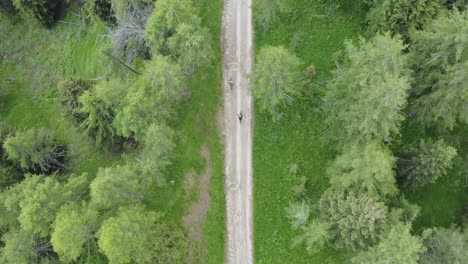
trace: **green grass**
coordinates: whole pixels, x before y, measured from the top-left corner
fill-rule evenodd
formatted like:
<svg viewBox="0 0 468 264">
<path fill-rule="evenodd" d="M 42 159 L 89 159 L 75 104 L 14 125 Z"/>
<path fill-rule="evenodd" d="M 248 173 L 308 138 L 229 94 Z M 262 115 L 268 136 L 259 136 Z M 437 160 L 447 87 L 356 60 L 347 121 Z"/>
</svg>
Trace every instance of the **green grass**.
<svg viewBox="0 0 468 264">
<path fill-rule="evenodd" d="M 327 80 L 330 76 L 330 70 L 335 67 L 331 55 L 343 48 L 343 41 L 350 38 L 355 39 L 362 32 L 364 13 L 358 6 L 347 1 L 337 1 L 343 4 L 341 8 L 331 9 L 330 4 L 323 4 L 318 0 L 290 0 L 292 12 L 280 15 L 277 22 L 272 24 L 268 32 L 263 32 L 260 26 L 255 25 L 255 53 L 264 45 L 283 45 L 298 56 L 307 65 L 314 64 L 317 70 L 317 77 L 308 96 L 296 102 L 285 110 L 286 119 L 279 123 L 273 123 L 267 114 L 256 111 L 255 118 L 253 160 L 254 174 L 254 222 L 255 232 L 254 237 L 255 257 L 256 263 L 344 263 L 347 256 L 345 252 L 328 248 L 315 255 L 309 255 L 303 246 L 292 248 L 292 239 L 297 233 L 293 231 L 286 217 L 285 208 L 295 199 L 292 189 L 297 183 L 300 176 L 308 177 L 307 196 L 311 203 L 316 202 L 328 185 L 328 179 L 323 175 L 327 164 L 334 156 L 334 147 L 324 142 L 322 132 L 325 128 L 323 123 L 324 117 L 320 110 L 320 101 L 314 94 L 323 94 L 323 89 L 319 83 Z M 297 164 L 298 170 L 296 174 L 290 172 L 291 164 Z M 254 10 L 254 15 L 260 11 Z"/>
<path fill-rule="evenodd" d="M 121 161 L 120 156 L 109 152 L 97 150 L 92 140 L 84 134 L 82 130 L 62 116 L 59 106 L 54 97 L 57 81 L 65 77 L 78 76 L 95 77 L 91 72 L 97 73 L 102 68 L 97 59 L 93 61 L 88 58 L 99 58 L 95 53 L 98 45 L 90 45 L 86 48 L 77 49 L 73 58 L 62 52 L 71 42 L 78 43 L 79 39 L 86 43 L 94 43 L 105 31 L 105 26 L 97 21 L 92 21 L 89 28 L 85 30 L 75 24 L 77 19 L 69 16 L 53 30 L 47 31 L 39 25 L 20 20 L 12 20 L 2 17 L 2 25 L 0 32 L 2 36 L 1 48 L 8 58 L 0 64 L 0 79 L 8 91 L 5 105 L 0 111 L 0 118 L 10 126 L 14 128 L 23 129 L 35 127 L 44 127 L 52 129 L 55 133 L 59 141 L 65 144 L 68 152 L 67 165 L 71 172 L 79 173 L 86 172 L 92 175 L 96 173 L 99 167 L 110 166 Z M 76 70 L 74 75 L 66 74 L 60 62 L 69 61 L 71 65 L 87 65 Z M 67 36 L 81 36 L 73 39 Z M 7 81 L 11 77 L 13 81 Z"/>
<path fill-rule="evenodd" d="M 188 212 L 189 206 L 198 199 L 198 192 L 193 193 L 188 200 L 185 199 L 184 180 L 186 173 L 193 169 L 199 177 L 206 165 L 206 161 L 200 155 L 201 146 L 206 146 L 210 151 L 212 160 L 213 172 L 211 176 L 210 195 L 211 201 L 210 210 L 203 225 L 203 241 L 199 243 L 194 243 L 190 245 L 191 250 L 198 251 L 205 247 L 207 253 L 206 257 L 201 253 L 194 254 L 202 257 L 196 263 L 224 263 L 225 235 L 225 207 L 224 184 L 224 162 L 223 149 L 216 125 L 216 113 L 222 108 L 221 71 L 220 29 L 221 19 L 222 1 L 198 0 L 194 3 L 199 8 L 203 26 L 209 28 L 212 36 L 212 45 L 214 58 L 212 64 L 201 69 L 187 84 L 190 91 L 190 98 L 182 103 L 178 111 L 178 118 L 170 123 L 176 132 L 176 143 L 175 156 L 171 165 L 168 169 L 167 180 L 175 180 L 175 185 L 156 190 L 154 198 L 150 199 L 156 201 L 149 206 L 164 211 L 167 216 L 182 225 L 182 219 Z"/>
<path fill-rule="evenodd" d="M 402 141 L 397 145 L 406 145 L 414 143 L 418 143 L 421 138 L 443 138 L 447 144 L 451 145 L 457 149 L 457 156 L 454 160 L 454 167 L 448 171 L 447 175 L 441 177 L 435 183 L 429 184 L 417 189 L 413 192 L 406 192 L 405 195 L 410 201 L 422 207 L 420 213 L 413 224 L 413 229 L 418 233 L 426 228 L 433 227 L 447 227 L 454 223 L 462 226 L 464 210 L 468 198 L 464 187 L 467 183 L 465 178 L 466 166 L 462 163 L 466 162 L 466 146 L 468 146 L 466 137 L 467 127 L 460 127 L 451 132 L 451 136 L 445 136 L 437 133 L 430 129 L 424 130 L 417 126 L 405 125 L 402 130 Z"/>
</svg>

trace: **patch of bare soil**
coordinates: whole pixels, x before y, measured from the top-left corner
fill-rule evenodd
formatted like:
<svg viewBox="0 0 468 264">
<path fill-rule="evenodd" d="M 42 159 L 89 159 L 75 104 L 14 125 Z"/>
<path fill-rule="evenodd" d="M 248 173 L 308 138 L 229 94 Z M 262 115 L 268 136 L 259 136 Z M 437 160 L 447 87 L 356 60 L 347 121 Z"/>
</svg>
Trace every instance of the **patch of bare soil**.
<svg viewBox="0 0 468 264">
<path fill-rule="evenodd" d="M 210 197 L 209 190 L 211 177 L 213 168 L 212 167 L 211 154 L 209 150 L 205 145 L 201 147 L 200 154 L 206 161 L 206 167 L 198 178 L 198 200 L 190 206 L 188 214 L 183 219 L 184 226 L 188 232 L 188 239 L 191 245 L 192 245 L 189 254 L 188 263 L 204 263 L 207 251 L 206 246 L 202 244 L 203 240 L 203 236 L 202 227 L 206 217 L 210 209 Z M 189 193 L 193 192 L 196 185 L 195 178 L 197 178 L 194 171 L 191 171 L 185 174 L 185 186 L 187 193 L 186 197 L 190 197 Z"/>
</svg>

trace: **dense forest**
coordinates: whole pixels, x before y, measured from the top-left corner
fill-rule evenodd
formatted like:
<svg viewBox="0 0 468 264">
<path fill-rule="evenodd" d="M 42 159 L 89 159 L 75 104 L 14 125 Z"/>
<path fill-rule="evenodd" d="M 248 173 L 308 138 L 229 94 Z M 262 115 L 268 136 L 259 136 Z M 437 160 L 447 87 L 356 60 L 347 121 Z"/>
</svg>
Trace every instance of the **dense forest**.
<svg viewBox="0 0 468 264">
<path fill-rule="evenodd" d="M 48 0 L 9 0 L 1 2 L 0 81 L 0 170 L 0 263 L 178 263 L 206 259 L 214 263 L 223 258 L 224 206 L 221 178 L 212 180 L 216 185 L 211 191 L 220 198 L 214 202 L 206 223 L 217 227 L 203 229 L 206 238 L 194 242 L 182 221 L 188 207 L 196 198 L 195 191 L 185 191 L 182 169 L 200 171 L 207 162 L 197 155 L 202 144 L 209 151 L 218 151 L 219 140 L 214 133 L 210 141 L 201 139 L 216 132 L 216 126 L 205 126 L 206 119 L 193 121 L 201 110 L 190 104 L 202 104 L 208 120 L 214 116 L 219 105 L 216 87 L 220 77 L 217 46 L 219 30 L 211 31 L 207 28 L 208 20 L 220 21 L 220 1 L 207 5 L 207 1 L 175 0 L 155 1 L 149 0 L 92 0 L 88 1 Z M 207 89 L 197 87 L 206 83 L 213 94 L 210 102 L 200 97 Z M 219 175 L 221 168 L 216 152 L 215 174 Z M 193 134 L 194 123 L 206 131 Z M 196 253 L 200 247 L 210 249 L 211 253 Z M 192 142 L 180 143 L 186 137 L 192 137 Z M 205 15 L 211 9 L 214 15 Z"/>
<path fill-rule="evenodd" d="M 306 2 L 261 0 L 256 3 L 254 16 L 257 36 L 252 88 L 256 101 L 257 117 L 254 159 L 256 198 L 256 222 L 256 258 L 263 263 L 278 263 L 278 258 L 293 263 L 428 263 L 466 263 L 468 259 L 467 163 L 468 85 L 468 15 L 465 1 L 372 0 L 353 3 L 329 0 Z M 336 35 L 355 19 L 362 19 L 355 28 L 360 32 L 341 39 Z M 316 32 L 322 29 L 320 23 L 332 24 L 328 30 Z M 304 149 L 305 141 L 312 141 L 311 149 Z M 336 42 L 343 47 L 326 50 Z M 301 135 L 301 126 L 308 130 Z M 312 28 L 308 34 L 303 26 Z M 299 248 L 305 249 L 308 254 L 303 254 Z M 321 44 L 311 44 L 319 41 L 326 41 Z"/>
<path fill-rule="evenodd" d="M 0 5 L 0 183 L 0 263 L 222 263 L 225 259 L 225 204 L 223 186 L 222 146 L 215 117 L 221 105 L 220 32 L 222 0 L 1 0 Z M 468 263 L 468 2 L 464 0 L 254 0 L 255 62 L 251 78 L 251 91 L 255 99 L 254 151 L 254 260 L 259 263 Z M 198 197 L 197 185 L 206 184 L 190 175 L 202 174 L 206 166 L 214 166 L 210 188 L 206 222 L 195 223 L 202 238 L 193 237 L 185 219 L 190 206 Z"/>
</svg>

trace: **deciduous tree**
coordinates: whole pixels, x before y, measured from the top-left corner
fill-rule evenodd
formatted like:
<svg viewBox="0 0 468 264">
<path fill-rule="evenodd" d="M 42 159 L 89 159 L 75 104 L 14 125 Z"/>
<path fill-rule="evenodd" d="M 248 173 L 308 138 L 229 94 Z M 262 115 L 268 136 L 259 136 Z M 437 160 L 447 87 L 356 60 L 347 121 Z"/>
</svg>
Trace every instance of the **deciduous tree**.
<svg viewBox="0 0 468 264">
<path fill-rule="evenodd" d="M 334 71 L 334 78 L 330 84 L 325 99 L 325 107 L 328 117 L 327 121 L 330 125 L 329 134 L 342 145 L 355 141 L 363 143 L 373 139 L 380 141 L 385 140 L 389 141 L 399 130 L 399 125 L 403 118 L 402 110 L 406 104 L 407 93 L 410 87 L 411 80 L 407 66 L 407 56 L 401 53 L 405 47 L 399 37 L 391 37 L 389 33 L 382 35 L 377 35 L 367 41 L 362 38 L 359 41 L 359 46 L 355 46 L 352 42 L 346 42 L 345 59 L 343 67 Z"/>
<path fill-rule="evenodd" d="M 351 191 L 361 194 L 365 194 L 379 200 L 386 197 L 392 196 L 398 193 L 394 170 L 396 160 L 387 148 L 383 147 L 379 142 L 371 141 L 362 145 L 356 144 L 352 144 L 344 147 L 342 154 L 335 159 L 327 169 L 327 174 L 330 178 L 331 185 L 339 184 Z"/>
<path fill-rule="evenodd" d="M 283 47 L 266 46 L 261 49 L 254 68 L 253 75 L 253 94 L 255 98 L 260 104 L 261 110 L 266 111 L 272 114 L 274 120 L 277 120 L 279 115 L 279 107 L 292 102 L 294 97 L 300 95 L 301 87 L 299 81 L 301 73 L 300 70 L 302 63 L 295 55 L 290 53 Z"/>
<path fill-rule="evenodd" d="M 421 255 L 420 263 L 425 264 L 443 264 L 447 263 L 458 264 L 464 264 L 468 258 L 468 238 L 466 232 L 468 230 L 463 231 L 454 226 L 447 228 L 437 228 L 429 237 L 424 240 L 424 243 L 428 250 Z"/>
<path fill-rule="evenodd" d="M 388 235 L 378 244 L 366 251 L 361 252 L 356 256 L 351 259 L 351 263 L 362 264 L 398 264 L 402 263 L 411 264 L 417 264 L 421 253 L 425 252 L 425 248 L 420 237 L 412 236 L 410 232 L 410 226 L 401 224 L 399 224 L 392 227 L 392 228 Z"/>
</svg>

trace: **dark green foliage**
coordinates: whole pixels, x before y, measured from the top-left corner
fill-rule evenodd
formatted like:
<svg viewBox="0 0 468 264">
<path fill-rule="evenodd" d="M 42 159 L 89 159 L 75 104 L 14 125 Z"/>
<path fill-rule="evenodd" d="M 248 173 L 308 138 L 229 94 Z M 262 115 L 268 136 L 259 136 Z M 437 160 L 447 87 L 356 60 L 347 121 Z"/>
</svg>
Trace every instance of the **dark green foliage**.
<svg viewBox="0 0 468 264">
<path fill-rule="evenodd" d="M 74 121 L 78 123 L 83 122 L 84 118 L 83 113 L 80 112 L 81 105 L 78 99 L 85 91 L 89 90 L 92 86 L 92 83 L 93 82 L 79 79 L 67 79 L 61 80 L 58 84 L 58 99 L 63 108 L 64 114 L 69 117 Z"/>
<path fill-rule="evenodd" d="M 366 251 L 359 253 L 358 255 L 351 259 L 352 263 L 359 264 L 399 264 L 403 263 L 408 264 L 417 264 L 419 259 L 420 253 L 422 253 L 426 250 L 420 237 L 412 236 L 410 232 L 410 226 L 401 224 L 393 226 L 389 233 L 380 243 Z"/>
<path fill-rule="evenodd" d="M 421 255 L 420 264 L 443 264 L 447 263 L 456 264 L 464 264 L 468 258 L 468 238 L 467 229 L 463 230 L 454 226 L 447 228 L 436 228 L 429 237 L 424 240 L 424 243 L 428 251 Z"/>
<path fill-rule="evenodd" d="M 379 237 L 385 230 L 387 226 L 387 208 L 383 203 L 379 202 L 372 198 L 365 195 L 358 195 L 351 193 L 347 194 L 341 188 L 329 188 L 322 196 L 318 206 L 320 214 L 320 218 L 330 224 L 330 231 L 334 237 L 332 240 L 335 246 L 348 248 L 355 251 L 365 249 L 379 241 Z"/>
<path fill-rule="evenodd" d="M 12 0 L 4 0 L 0 1 L 0 12 L 4 12 L 2 13 L 13 15 L 17 13 L 17 11 L 14 5 Z"/>
<path fill-rule="evenodd" d="M 14 136 L 9 136 L 3 144 L 8 159 L 18 165 L 21 169 L 36 173 L 42 173 L 49 174 L 58 170 L 63 171 L 67 169 L 64 163 L 65 163 L 66 151 L 65 146 L 57 142 L 52 131 L 44 128 L 39 128 L 37 129 L 31 129 L 23 131 L 17 131 Z"/>
<path fill-rule="evenodd" d="M 125 88 L 123 83 L 115 81 L 104 81 L 97 84 L 90 90 L 84 92 L 79 98 L 79 102 L 81 105 L 79 112 L 83 114 L 85 118 L 82 124 L 86 130 L 86 132 L 95 138 L 96 145 L 100 146 L 106 141 L 112 142 L 115 140 L 116 132 L 112 124 L 116 114 L 121 107 L 122 101 L 126 93 Z"/>
<path fill-rule="evenodd" d="M 68 1 L 66 0 L 13 0 L 13 3 L 18 10 L 23 13 L 32 16 L 36 19 L 42 24 L 47 27 L 50 27 L 58 20 L 60 13 L 65 6 Z"/>
<path fill-rule="evenodd" d="M 18 182 L 22 179 L 22 176 L 14 170 L 12 169 L 14 168 L 3 167 L 5 166 L 0 166 L 0 191 Z"/>
<path fill-rule="evenodd" d="M 402 112 L 406 104 L 406 98 L 411 82 L 407 65 L 407 56 L 401 53 L 405 46 L 398 37 L 391 37 L 389 33 L 382 35 L 377 35 L 369 40 L 361 38 L 358 47 L 351 42 L 346 43 L 345 57 L 343 69 L 334 70 L 334 78 L 330 84 L 325 99 L 325 107 L 328 116 L 327 121 L 331 127 L 329 131 L 331 137 L 338 140 L 339 146 L 355 141 L 361 143 L 374 139 L 378 141 L 390 141 L 399 130 L 399 125 L 404 118 Z"/>
<path fill-rule="evenodd" d="M 97 15 L 100 19 L 108 24 L 112 25 L 116 23 L 116 20 L 114 12 L 111 7 L 111 0 L 90 0 L 86 2 L 88 3 L 93 13 Z"/>
<path fill-rule="evenodd" d="M 425 23 L 431 20 L 444 6 L 445 0 L 373 0 L 370 1 L 371 8 L 367 16 L 370 30 L 374 32 L 384 32 L 388 31 L 392 33 L 392 35 L 401 34 L 406 37 L 408 37 L 408 32 L 413 29 L 421 29 Z"/>
<path fill-rule="evenodd" d="M 401 152 L 397 163 L 399 176 L 403 178 L 405 187 L 413 190 L 429 183 L 433 183 L 440 177 L 446 175 L 448 169 L 452 168 L 452 160 L 457 154 L 456 149 L 450 146 L 445 144 L 443 140 L 434 141 L 430 140 L 421 140 L 418 146 L 415 145 L 408 147 L 406 151 Z"/>
</svg>

